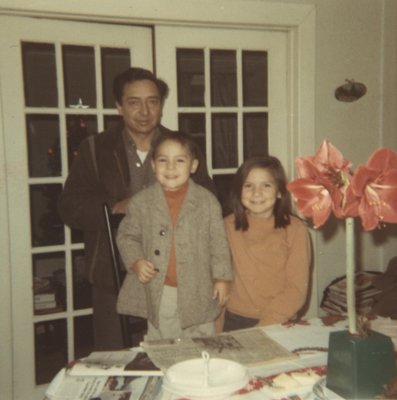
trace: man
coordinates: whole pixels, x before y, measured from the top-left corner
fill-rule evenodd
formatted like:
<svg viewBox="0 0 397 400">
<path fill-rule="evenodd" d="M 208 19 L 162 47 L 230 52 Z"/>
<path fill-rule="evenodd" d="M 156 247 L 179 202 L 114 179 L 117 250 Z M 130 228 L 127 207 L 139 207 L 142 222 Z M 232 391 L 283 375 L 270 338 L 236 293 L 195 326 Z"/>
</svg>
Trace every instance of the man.
<svg viewBox="0 0 397 400">
<path fill-rule="evenodd" d="M 123 348 L 119 316 L 116 312 L 117 290 L 115 286 L 103 214 L 103 203 L 111 205 L 113 214 L 124 214 L 129 198 L 156 180 L 151 165 L 151 142 L 168 129 L 160 125 L 164 102 L 168 92 L 168 86 L 151 72 L 140 68 L 130 68 L 114 78 L 114 92 L 117 108 L 123 122 L 116 130 L 103 132 L 95 136 L 94 141 L 86 140 L 81 144 L 78 155 L 74 160 L 62 194 L 59 201 L 59 211 L 62 219 L 70 227 L 84 231 L 86 274 L 93 287 L 93 313 L 95 350 L 111 350 Z M 214 192 L 214 185 L 208 173 L 202 154 L 199 167 L 193 178 L 196 182 Z"/>
</svg>

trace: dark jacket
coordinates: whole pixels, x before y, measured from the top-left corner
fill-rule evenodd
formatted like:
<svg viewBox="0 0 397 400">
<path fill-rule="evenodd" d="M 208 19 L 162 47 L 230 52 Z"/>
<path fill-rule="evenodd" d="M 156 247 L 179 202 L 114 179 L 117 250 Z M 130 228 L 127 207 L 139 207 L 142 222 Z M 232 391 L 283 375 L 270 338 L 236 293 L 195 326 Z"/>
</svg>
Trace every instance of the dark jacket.
<svg viewBox="0 0 397 400">
<path fill-rule="evenodd" d="M 123 125 L 120 125 L 116 130 L 103 132 L 95 136 L 94 142 L 95 146 L 96 166 L 93 161 L 93 153 L 88 139 L 84 140 L 80 146 L 78 154 L 74 160 L 58 204 L 59 213 L 65 224 L 72 228 L 79 229 L 84 232 L 85 255 L 85 270 L 87 278 L 95 287 L 104 289 L 109 292 L 116 293 L 105 223 L 103 215 L 103 204 L 106 203 L 112 206 L 119 201 L 133 195 L 142 188 L 154 182 L 155 178 L 150 163 L 151 153 L 149 153 L 141 168 L 137 168 L 137 174 L 145 173 L 142 187 L 137 187 L 132 184 L 134 177 L 130 177 L 130 174 L 123 136 Z M 215 191 L 213 183 L 209 176 L 204 158 L 200 155 L 200 165 L 193 179 L 198 183 L 212 191 Z M 164 132 L 168 129 L 160 126 L 159 131 Z"/>
</svg>

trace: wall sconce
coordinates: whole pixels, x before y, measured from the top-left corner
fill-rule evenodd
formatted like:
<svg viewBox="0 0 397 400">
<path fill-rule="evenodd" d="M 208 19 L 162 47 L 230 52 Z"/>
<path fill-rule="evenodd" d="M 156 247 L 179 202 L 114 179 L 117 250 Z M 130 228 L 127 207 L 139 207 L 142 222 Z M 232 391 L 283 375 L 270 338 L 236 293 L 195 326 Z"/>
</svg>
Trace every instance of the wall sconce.
<svg viewBox="0 0 397 400">
<path fill-rule="evenodd" d="M 352 79 L 345 79 L 346 83 L 338 87 L 335 91 L 335 98 L 339 101 L 348 102 L 352 102 L 357 100 L 366 94 L 366 86 L 362 83 L 356 82 Z"/>
</svg>

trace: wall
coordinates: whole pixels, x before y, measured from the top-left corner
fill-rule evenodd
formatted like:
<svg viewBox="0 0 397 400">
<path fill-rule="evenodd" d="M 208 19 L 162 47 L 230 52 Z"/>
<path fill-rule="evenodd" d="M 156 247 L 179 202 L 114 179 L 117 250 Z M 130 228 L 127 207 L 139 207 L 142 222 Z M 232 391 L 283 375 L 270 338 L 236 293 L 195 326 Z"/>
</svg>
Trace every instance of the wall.
<svg viewBox="0 0 397 400">
<path fill-rule="evenodd" d="M 365 162 L 374 149 L 381 146 L 389 146 L 396 150 L 396 57 L 396 7 L 395 2 L 372 1 L 318 0 L 317 4 L 316 53 L 316 140 L 318 145 L 323 138 L 329 138 L 335 146 L 339 148 L 347 159 L 353 162 L 353 167 Z M 343 225 L 339 221 L 320 233 L 318 242 L 317 253 L 319 292 L 333 278 L 344 271 L 344 244 Z M 391 255 L 396 255 L 396 229 L 392 226 L 383 232 L 361 233 L 357 235 L 357 245 L 358 267 L 367 270 L 384 270 Z M 367 88 L 367 95 L 353 103 L 345 103 L 336 101 L 333 96 L 334 89 L 345 81 L 346 77 L 366 84 Z M 357 221 L 358 228 L 361 222 Z"/>
<path fill-rule="evenodd" d="M 316 9 L 315 108 L 315 138 L 317 147 L 326 137 L 353 163 L 353 168 L 366 161 L 374 149 L 385 146 L 397 150 L 397 2 L 393 0 L 281 0 L 277 3 L 314 4 Z M 316 260 L 318 291 L 320 297 L 325 286 L 334 278 L 344 273 L 345 242 L 343 221 L 332 220 L 317 233 L 315 255 Z M 387 266 L 389 259 L 397 255 L 397 225 L 389 225 L 386 229 L 369 233 L 357 232 L 357 253 L 359 269 L 383 271 Z M 353 103 L 337 102 L 334 97 L 334 89 L 344 83 L 345 79 L 352 79 L 365 83 L 368 92 L 364 97 Z M 356 229 L 360 231 L 360 221 L 356 222 Z"/>
<path fill-rule="evenodd" d="M 90 19 L 112 20 L 122 22 L 134 20 L 135 16 L 145 16 L 137 19 L 142 22 L 153 23 L 158 19 L 182 22 L 244 23 L 261 24 L 268 22 L 277 24 L 277 14 L 280 20 L 285 20 L 282 5 L 291 4 L 301 7 L 305 5 L 314 5 L 316 16 L 315 73 L 315 142 L 313 148 L 318 146 L 324 138 L 328 138 L 355 165 L 365 161 L 371 152 L 377 147 L 384 144 L 397 149 L 396 136 L 396 67 L 397 63 L 396 48 L 397 34 L 396 23 L 396 6 L 394 0 L 192 0 L 170 0 L 165 3 L 159 0 L 134 1 L 120 0 L 116 3 L 98 0 L 55 2 L 48 0 L 33 2 L 26 0 L 2 0 L 0 7 L 22 11 L 29 10 L 38 15 L 43 11 L 50 13 L 62 13 L 63 18 L 73 18 L 74 14 Z M 342 226 L 335 223 L 316 234 L 316 246 L 315 251 L 318 285 L 320 294 L 327 283 L 335 277 L 344 273 L 344 238 Z M 360 240 L 362 268 L 383 270 L 389 258 L 395 252 L 397 237 L 393 229 L 389 229 L 390 238 L 374 238 L 372 234 L 363 235 Z M 366 84 L 368 91 L 366 96 L 354 103 L 342 103 L 336 101 L 333 94 L 336 87 L 344 83 L 346 78 L 358 80 Z M 273 9 L 273 21 L 267 21 L 267 15 L 261 11 L 263 4 Z"/>
</svg>

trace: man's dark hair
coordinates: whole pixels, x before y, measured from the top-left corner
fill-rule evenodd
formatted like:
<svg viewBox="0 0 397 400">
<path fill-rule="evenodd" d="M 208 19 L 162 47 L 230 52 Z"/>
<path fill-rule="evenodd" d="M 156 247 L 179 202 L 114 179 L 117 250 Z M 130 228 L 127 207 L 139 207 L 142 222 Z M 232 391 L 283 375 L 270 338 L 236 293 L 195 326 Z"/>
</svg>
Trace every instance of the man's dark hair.
<svg viewBox="0 0 397 400">
<path fill-rule="evenodd" d="M 160 97 L 161 102 L 163 102 L 167 96 L 169 89 L 167 84 L 163 80 L 159 79 L 150 71 L 146 69 L 136 67 L 132 67 L 117 75 L 114 79 L 113 84 L 113 91 L 115 99 L 121 106 L 122 102 L 122 98 L 125 85 L 136 81 L 143 80 L 150 80 L 155 84 L 158 89 Z"/>
<path fill-rule="evenodd" d="M 153 142 L 153 149 L 152 158 L 155 159 L 158 149 L 162 143 L 168 140 L 173 141 L 179 143 L 183 147 L 187 149 L 192 157 L 192 159 L 198 159 L 198 148 L 196 143 L 190 135 L 184 132 L 176 131 L 168 131 L 163 133 Z"/>
</svg>

